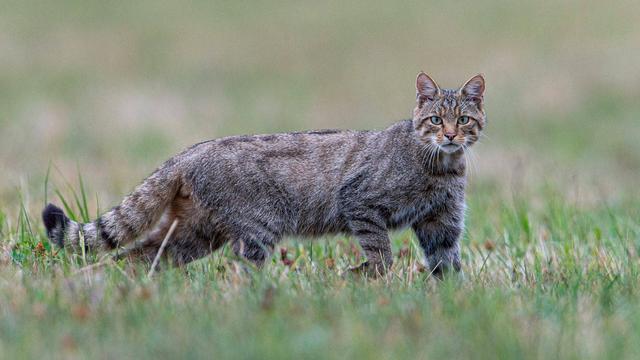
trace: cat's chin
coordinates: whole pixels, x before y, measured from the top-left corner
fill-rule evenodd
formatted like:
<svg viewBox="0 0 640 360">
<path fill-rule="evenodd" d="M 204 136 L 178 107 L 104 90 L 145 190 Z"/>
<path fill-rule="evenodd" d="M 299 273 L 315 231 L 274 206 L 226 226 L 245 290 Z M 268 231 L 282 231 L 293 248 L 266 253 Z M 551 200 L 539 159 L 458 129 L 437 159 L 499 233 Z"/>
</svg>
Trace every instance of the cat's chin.
<svg viewBox="0 0 640 360">
<path fill-rule="evenodd" d="M 441 150 L 445 153 L 450 154 L 454 153 L 458 151 L 462 148 L 460 145 L 454 144 L 447 144 L 445 145 L 439 145 L 440 150 Z"/>
</svg>

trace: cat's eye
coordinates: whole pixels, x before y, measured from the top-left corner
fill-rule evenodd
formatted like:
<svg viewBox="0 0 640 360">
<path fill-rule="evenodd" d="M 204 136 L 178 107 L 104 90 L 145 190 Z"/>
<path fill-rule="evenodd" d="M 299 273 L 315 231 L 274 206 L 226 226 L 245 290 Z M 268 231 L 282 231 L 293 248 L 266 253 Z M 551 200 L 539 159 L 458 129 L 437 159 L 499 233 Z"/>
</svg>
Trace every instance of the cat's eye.
<svg viewBox="0 0 640 360">
<path fill-rule="evenodd" d="M 465 125 L 469 123 L 469 117 L 467 116 L 462 116 L 458 118 L 458 124 L 463 125 Z"/>
<path fill-rule="evenodd" d="M 431 116 L 430 119 L 431 123 L 435 125 L 441 125 L 442 123 L 442 118 L 441 118 L 437 116 Z"/>
</svg>

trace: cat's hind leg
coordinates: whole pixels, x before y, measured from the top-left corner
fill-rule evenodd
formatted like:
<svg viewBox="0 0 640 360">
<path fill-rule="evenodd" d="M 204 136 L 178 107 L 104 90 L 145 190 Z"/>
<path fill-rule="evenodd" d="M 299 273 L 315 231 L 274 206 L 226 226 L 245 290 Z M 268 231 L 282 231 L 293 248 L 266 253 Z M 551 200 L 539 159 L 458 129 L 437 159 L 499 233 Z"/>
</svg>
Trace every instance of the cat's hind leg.
<svg viewBox="0 0 640 360">
<path fill-rule="evenodd" d="M 168 212 L 164 215 L 156 226 L 144 239 L 137 242 L 131 247 L 117 252 L 113 258 L 116 260 L 126 259 L 134 263 L 143 263 L 149 265 L 153 262 L 158 253 L 162 243 L 168 232 L 171 226 L 177 219 Z M 173 235 L 171 236 L 175 236 L 175 230 Z"/>
<path fill-rule="evenodd" d="M 219 235 L 213 228 L 215 225 L 208 224 L 206 225 L 187 222 L 182 223 L 178 222 L 173 233 L 169 237 L 161 255 L 161 260 L 171 263 L 171 265 L 181 267 L 193 261 L 209 255 L 220 247 L 226 242 L 226 238 Z M 118 259 L 128 259 L 134 262 L 141 262 L 150 265 L 158 255 L 163 241 L 168 233 L 171 223 L 169 223 L 169 226 L 157 229 L 154 234 L 152 234 L 134 247 L 126 250 L 115 257 Z M 208 228 L 203 231 L 202 226 Z"/>
<path fill-rule="evenodd" d="M 219 248 L 227 241 L 227 237 L 220 223 L 215 219 L 215 215 L 209 210 L 198 207 L 187 197 L 176 199 L 169 210 L 163 216 L 158 224 L 148 235 L 145 239 L 132 248 L 126 250 L 122 253 L 117 255 L 118 259 L 126 258 L 135 261 L 151 264 L 160 251 L 163 242 L 167 237 L 167 242 L 162 254 L 162 259 L 166 260 L 175 266 L 182 266 L 208 255 Z M 175 224 L 174 232 L 169 234 L 170 229 Z"/>
<path fill-rule="evenodd" d="M 277 226 L 266 221 L 254 220 L 256 221 L 249 221 L 242 225 L 236 224 L 230 227 L 231 231 L 230 238 L 233 239 L 232 248 L 236 256 L 244 258 L 248 260 L 258 268 L 262 268 L 264 264 L 271 256 L 277 243 L 281 240 L 282 236 Z"/>
</svg>

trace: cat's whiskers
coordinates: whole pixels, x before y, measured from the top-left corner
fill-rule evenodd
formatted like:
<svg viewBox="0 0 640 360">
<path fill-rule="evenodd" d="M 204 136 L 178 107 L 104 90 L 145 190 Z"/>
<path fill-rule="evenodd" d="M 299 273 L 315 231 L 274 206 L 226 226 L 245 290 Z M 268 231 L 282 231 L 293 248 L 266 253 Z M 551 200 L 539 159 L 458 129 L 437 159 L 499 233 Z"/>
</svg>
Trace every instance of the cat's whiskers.
<svg viewBox="0 0 640 360">
<path fill-rule="evenodd" d="M 434 162 L 437 154 L 439 150 L 438 146 L 432 143 L 426 143 L 428 144 L 421 149 L 421 150 L 424 162 L 424 166 L 429 170 L 433 170 L 434 165 L 436 165 Z"/>
<path fill-rule="evenodd" d="M 440 147 L 438 146 L 434 146 L 433 149 L 434 154 L 432 157 L 432 161 L 431 168 L 432 170 L 439 165 L 439 160 Z"/>
<path fill-rule="evenodd" d="M 460 146 L 462 147 L 461 148 L 463 153 L 463 157 L 465 161 L 465 168 L 469 168 L 470 166 L 468 157 L 465 149 L 465 145 L 464 144 Z"/>
<path fill-rule="evenodd" d="M 432 148 L 431 146 L 427 146 L 426 148 L 425 146 L 425 164 L 424 164 L 426 168 L 430 168 L 431 159 L 432 153 Z"/>
<path fill-rule="evenodd" d="M 425 161 L 424 165 L 427 169 L 431 169 L 431 161 L 433 153 L 433 145 L 431 144 L 426 145 L 423 150 L 425 154 Z"/>
<path fill-rule="evenodd" d="M 437 166 L 438 156 L 440 151 L 440 147 L 432 141 L 429 141 L 421 150 L 422 154 L 420 155 L 424 157 L 424 165 L 427 169 L 432 170 Z"/>
<path fill-rule="evenodd" d="M 477 171 L 477 162 L 478 164 L 477 156 L 476 152 L 471 148 L 469 148 L 470 153 L 472 157 L 474 164 L 475 169 L 476 167 L 476 173 Z"/>
<path fill-rule="evenodd" d="M 427 146 L 422 147 L 419 149 L 419 153 L 418 155 L 420 158 L 423 166 L 426 167 L 427 167 L 429 157 L 430 153 L 430 148 L 427 144 Z"/>
<path fill-rule="evenodd" d="M 463 155 L 465 159 L 465 164 L 467 168 L 468 168 L 470 173 L 474 172 L 474 170 L 472 164 L 472 159 L 471 161 L 470 156 L 467 152 L 467 149 L 465 145 L 462 146 L 463 154 Z"/>
<path fill-rule="evenodd" d="M 472 157 L 473 161 L 473 165 L 476 175 L 478 172 L 478 168 L 477 166 L 478 162 L 476 154 L 474 150 L 472 149 L 470 149 L 470 153 Z"/>
<path fill-rule="evenodd" d="M 475 155 L 473 151 L 468 145 L 464 144 L 462 145 L 463 153 L 463 154 L 465 158 L 465 162 L 467 166 L 473 173 L 473 174 L 477 174 L 476 159 Z"/>
</svg>

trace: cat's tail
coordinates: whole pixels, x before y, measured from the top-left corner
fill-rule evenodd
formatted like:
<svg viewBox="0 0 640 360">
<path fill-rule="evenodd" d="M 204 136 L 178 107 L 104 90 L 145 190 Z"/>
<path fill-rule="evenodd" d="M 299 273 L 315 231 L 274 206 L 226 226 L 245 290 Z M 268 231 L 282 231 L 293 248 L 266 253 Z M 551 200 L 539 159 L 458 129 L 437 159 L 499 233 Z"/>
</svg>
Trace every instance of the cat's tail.
<svg viewBox="0 0 640 360">
<path fill-rule="evenodd" d="M 136 239 L 147 231 L 157 222 L 176 195 L 182 183 L 180 174 L 170 164 L 166 164 L 157 170 L 141 184 L 119 204 L 91 223 L 78 223 L 68 218 L 62 209 L 52 204 L 48 204 L 43 211 L 42 216 L 49 240 L 61 247 L 65 246 L 76 247 L 83 243 L 87 249 L 108 250 L 116 248 Z"/>
</svg>

